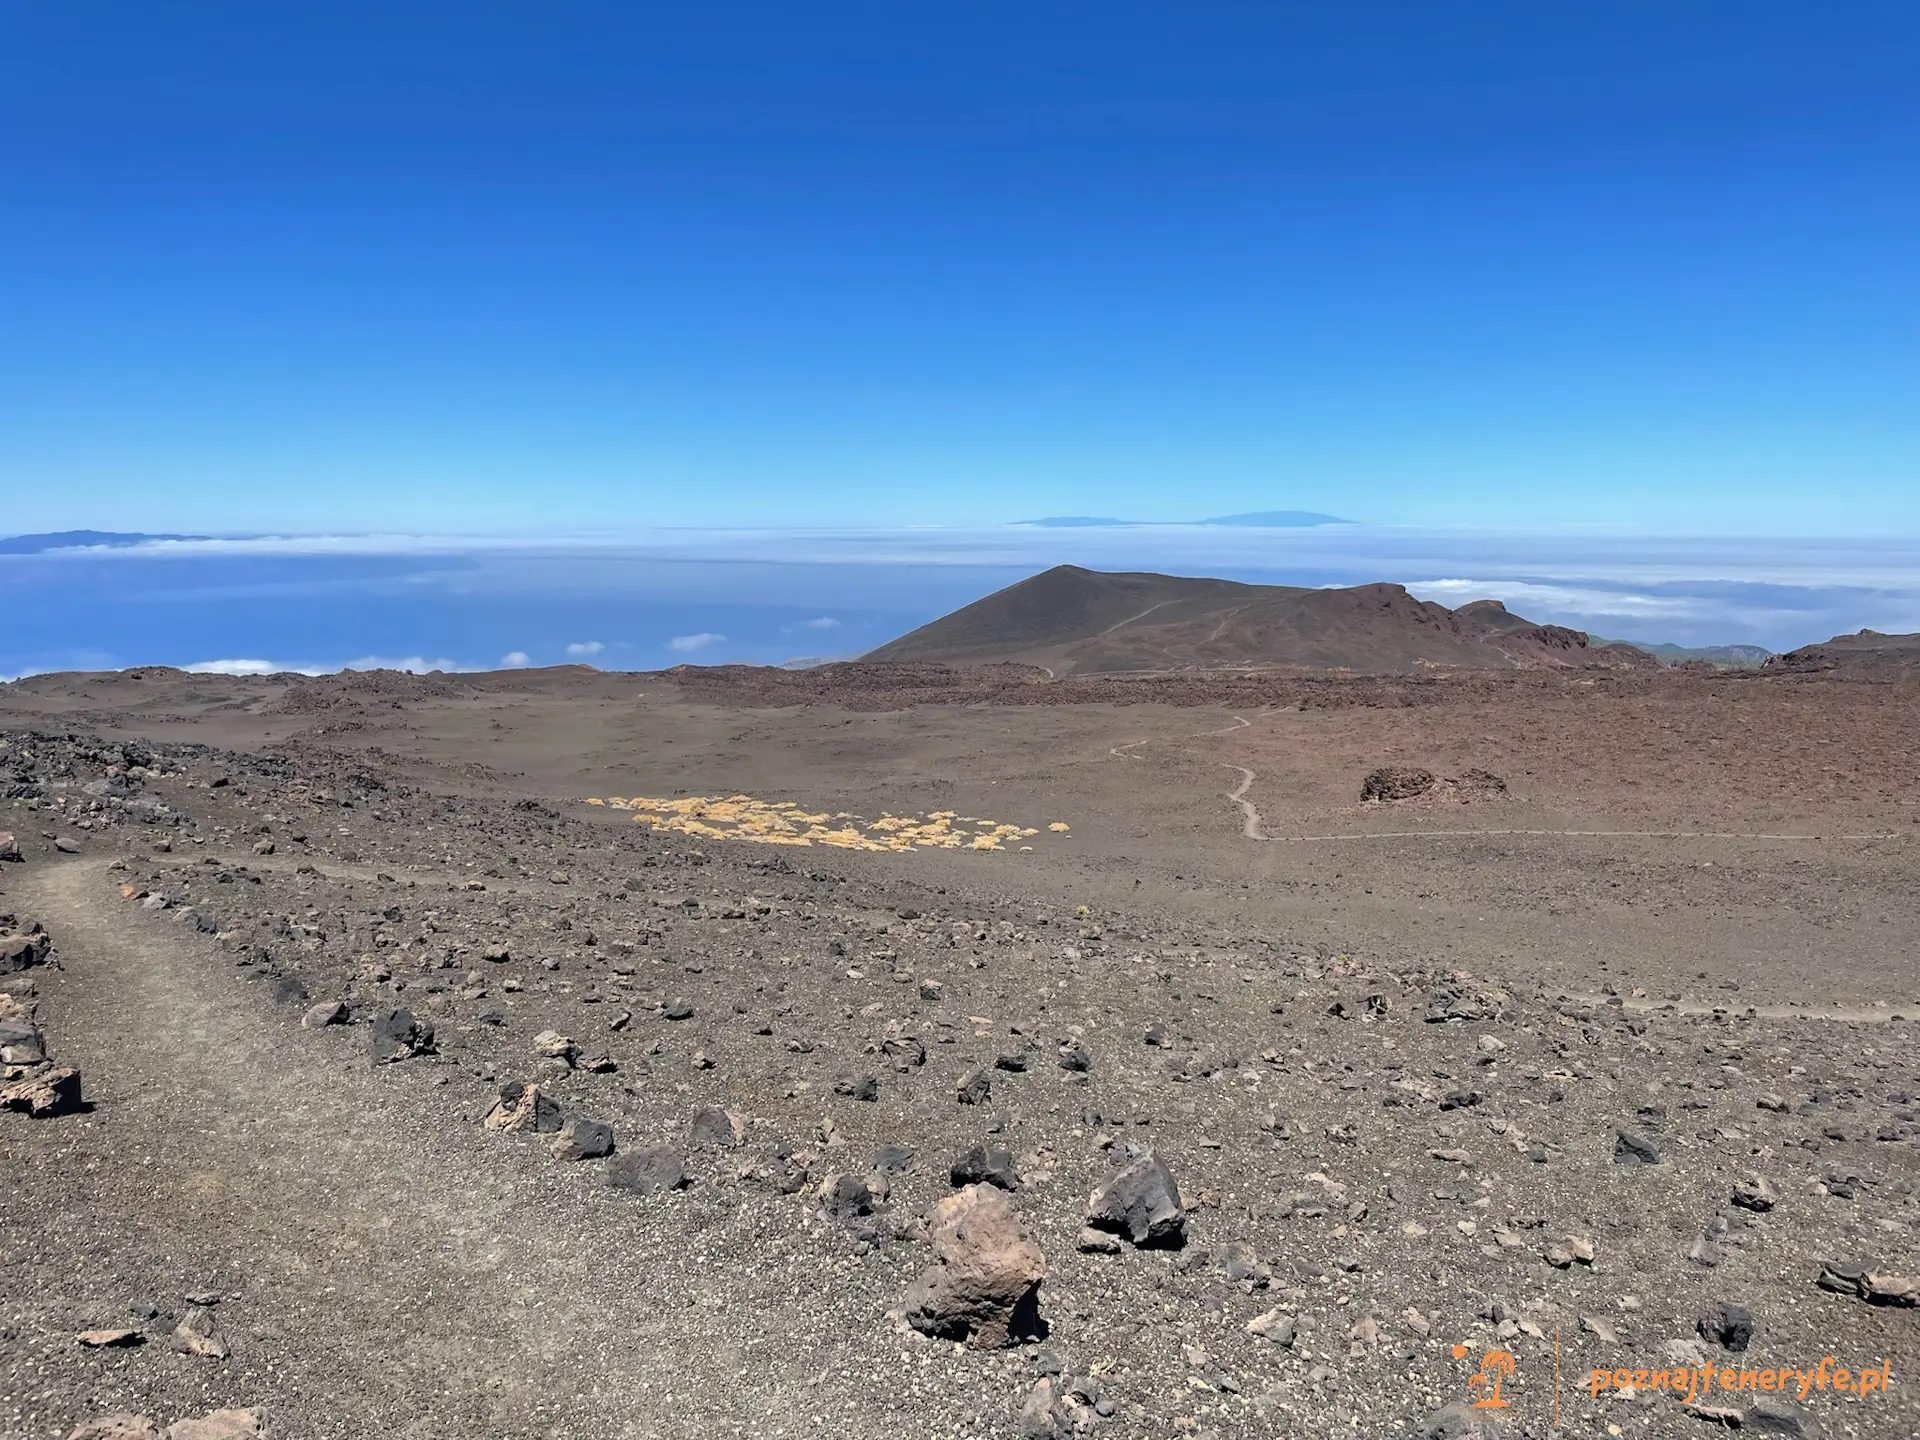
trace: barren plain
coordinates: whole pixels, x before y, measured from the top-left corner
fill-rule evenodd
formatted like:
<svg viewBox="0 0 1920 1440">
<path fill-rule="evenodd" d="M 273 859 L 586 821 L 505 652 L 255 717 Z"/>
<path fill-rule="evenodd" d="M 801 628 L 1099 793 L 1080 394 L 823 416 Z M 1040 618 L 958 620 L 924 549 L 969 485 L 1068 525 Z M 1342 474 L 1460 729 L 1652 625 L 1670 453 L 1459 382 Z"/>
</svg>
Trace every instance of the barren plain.
<svg viewBox="0 0 1920 1440">
<path fill-rule="evenodd" d="M 1018 667 L 852 666 L 821 670 L 225 678 L 159 670 L 35 677 L 0 689 L 0 823 L 21 858 L 0 863 L 8 1095 L 0 1434 L 55 1437 L 116 1412 L 198 1435 L 1467 1436 L 1919 1433 L 1920 1115 L 1920 767 L 1913 674 L 1567 669 L 1368 677 L 1284 672 L 1055 681 Z"/>
</svg>

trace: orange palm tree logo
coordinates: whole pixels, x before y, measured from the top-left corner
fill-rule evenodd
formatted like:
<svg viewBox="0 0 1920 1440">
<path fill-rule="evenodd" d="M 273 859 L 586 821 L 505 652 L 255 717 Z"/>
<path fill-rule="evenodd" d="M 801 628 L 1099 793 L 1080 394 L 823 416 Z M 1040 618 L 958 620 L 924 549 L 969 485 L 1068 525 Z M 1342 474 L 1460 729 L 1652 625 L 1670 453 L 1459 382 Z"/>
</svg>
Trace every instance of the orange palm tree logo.
<svg viewBox="0 0 1920 1440">
<path fill-rule="evenodd" d="M 1507 1407 L 1512 1403 L 1502 1395 L 1503 1381 L 1515 1374 L 1515 1357 L 1509 1352 L 1498 1348 L 1487 1351 L 1481 1360 L 1479 1370 L 1467 1381 L 1472 1407 L 1482 1409 L 1498 1409 Z M 1455 1358 L 1464 1358 L 1468 1348 L 1463 1344 L 1455 1344 L 1452 1348 Z"/>
</svg>

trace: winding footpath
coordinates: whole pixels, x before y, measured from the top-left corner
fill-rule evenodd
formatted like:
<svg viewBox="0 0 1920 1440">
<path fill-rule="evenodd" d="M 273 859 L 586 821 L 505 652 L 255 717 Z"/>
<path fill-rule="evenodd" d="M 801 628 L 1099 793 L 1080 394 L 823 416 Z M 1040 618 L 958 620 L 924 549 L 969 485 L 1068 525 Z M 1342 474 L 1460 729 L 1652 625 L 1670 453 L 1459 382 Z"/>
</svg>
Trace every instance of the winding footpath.
<svg viewBox="0 0 1920 1440">
<path fill-rule="evenodd" d="M 1237 771 L 1242 777 L 1238 786 L 1227 794 L 1227 799 L 1241 809 L 1243 817 L 1242 833 L 1248 840 L 1263 841 L 1270 839 L 1264 832 L 1260 815 L 1256 806 L 1244 797 L 1256 780 L 1256 772 L 1246 767 L 1223 763 L 1223 767 Z"/>
</svg>

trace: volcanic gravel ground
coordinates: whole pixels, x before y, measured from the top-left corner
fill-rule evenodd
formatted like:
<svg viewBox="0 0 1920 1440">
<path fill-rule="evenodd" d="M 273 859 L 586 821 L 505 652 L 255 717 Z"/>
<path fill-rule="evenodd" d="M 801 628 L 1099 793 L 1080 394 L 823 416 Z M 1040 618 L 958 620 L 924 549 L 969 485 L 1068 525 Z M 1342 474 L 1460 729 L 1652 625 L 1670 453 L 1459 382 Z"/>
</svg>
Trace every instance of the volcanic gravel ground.
<svg viewBox="0 0 1920 1440">
<path fill-rule="evenodd" d="M 1349 952 L 1202 911 L 1169 923 L 1152 896 L 1043 904 L 982 868 L 652 835 L 558 803 L 428 789 L 416 769 L 309 747 L 276 756 L 15 732 L 2 752 L 20 861 L 0 866 L 0 933 L 47 932 L 52 950 L 0 979 L 48 1053 L 8 1079 L 79 1067 L 89 1109 L 42 1118 L 0 1113 L 6 1176 L 0 1432 L 51 1437 L 108 1410 L 172 1420 L 227 1405 L 257 1407 L 272 1435 L 1471 1435 L 1567 1434 L 1702 1435 L 1725 1422 L 1811 1437 L 1917 1433 L 1920 1063 L 1902 1003 L 1846 1019 L 1684 1013 L 1656 992 L 1589 995 L 1433 960 L 1416 933 Z M 1037 1333 L 997 1351 L 924 1336 L 890 1314 L 933 1257 L 924 1216 L 956 1188 L 950 1168 L 981 1143 L 1045 1261 Z M 1888 1362 L 1891 1394 L 1772 1399 L 1587 1390 L 1594 1367 L 1811 1366 L 1828 1354 L 1855 1370 Z M 1157 1250 L 1082 1235 L 1093 1187 L 1150 1150 L 1177 1182 L 1185 1245 Z M 612 1125 L 612 1157 L 556 1159 L 553 1133 L 498 1133 L 482 1123 L 532 1083 L 570 1117 Z M 1499 1416 L 1460 1409 L 1481 1356 L 1497 1346 L 1515 1357 Z M 231 1354 L 179 1354 L 169 1338 L 194 1313 Z M 692 1121 L 716 1108 L 738 1118 L 739 1144 L 700 1142 Z M 685 1184 L 643 1194 L 608 1183 L 634 1162 Z M 1716 1304 L 1751 1312 L 1749 1348 L 1709 1317 Z M 145 1342 L 90 1349 L 75 1334 L 119 1326 Z"/>
</svg>

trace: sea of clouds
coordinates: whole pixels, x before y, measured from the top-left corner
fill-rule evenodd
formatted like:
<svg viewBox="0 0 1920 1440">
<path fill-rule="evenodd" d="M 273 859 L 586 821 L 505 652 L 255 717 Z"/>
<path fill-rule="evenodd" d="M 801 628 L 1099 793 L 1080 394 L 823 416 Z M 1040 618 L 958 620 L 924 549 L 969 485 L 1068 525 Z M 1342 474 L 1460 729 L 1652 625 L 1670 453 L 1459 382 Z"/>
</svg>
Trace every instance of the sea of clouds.
<svg viewBox="0 0 1920 1440">
<path fill-rule="evenodd" d="M 1053 564 L 1218 575 L 1251 581 L 1320 586 L 1392 580 L 1445 605 L 1491 596 L 1533 619 L 1571 625 L 1608 638 L 1688 644 L 1750 643 L 1780 650 L 1863 628 L 1920 631 L 1920 539 L 1675 537 L 1620 531 L 1419 530 L 1341 525 L 1288 531 L 1151 525 L 1121 529 L 687 530 L 535 537 L 431 535 L 296 535 L 168 541 L 10 557 L 0 569 L 0 605 L 13 620 L 0 635 L 0 675 L 164 663 L 224 675 L 382 668 L 459 671 L 570 663 L 647 670 L 682 663 L 791 663 L 858 655 L 930 619 Z"/>
</svg>

